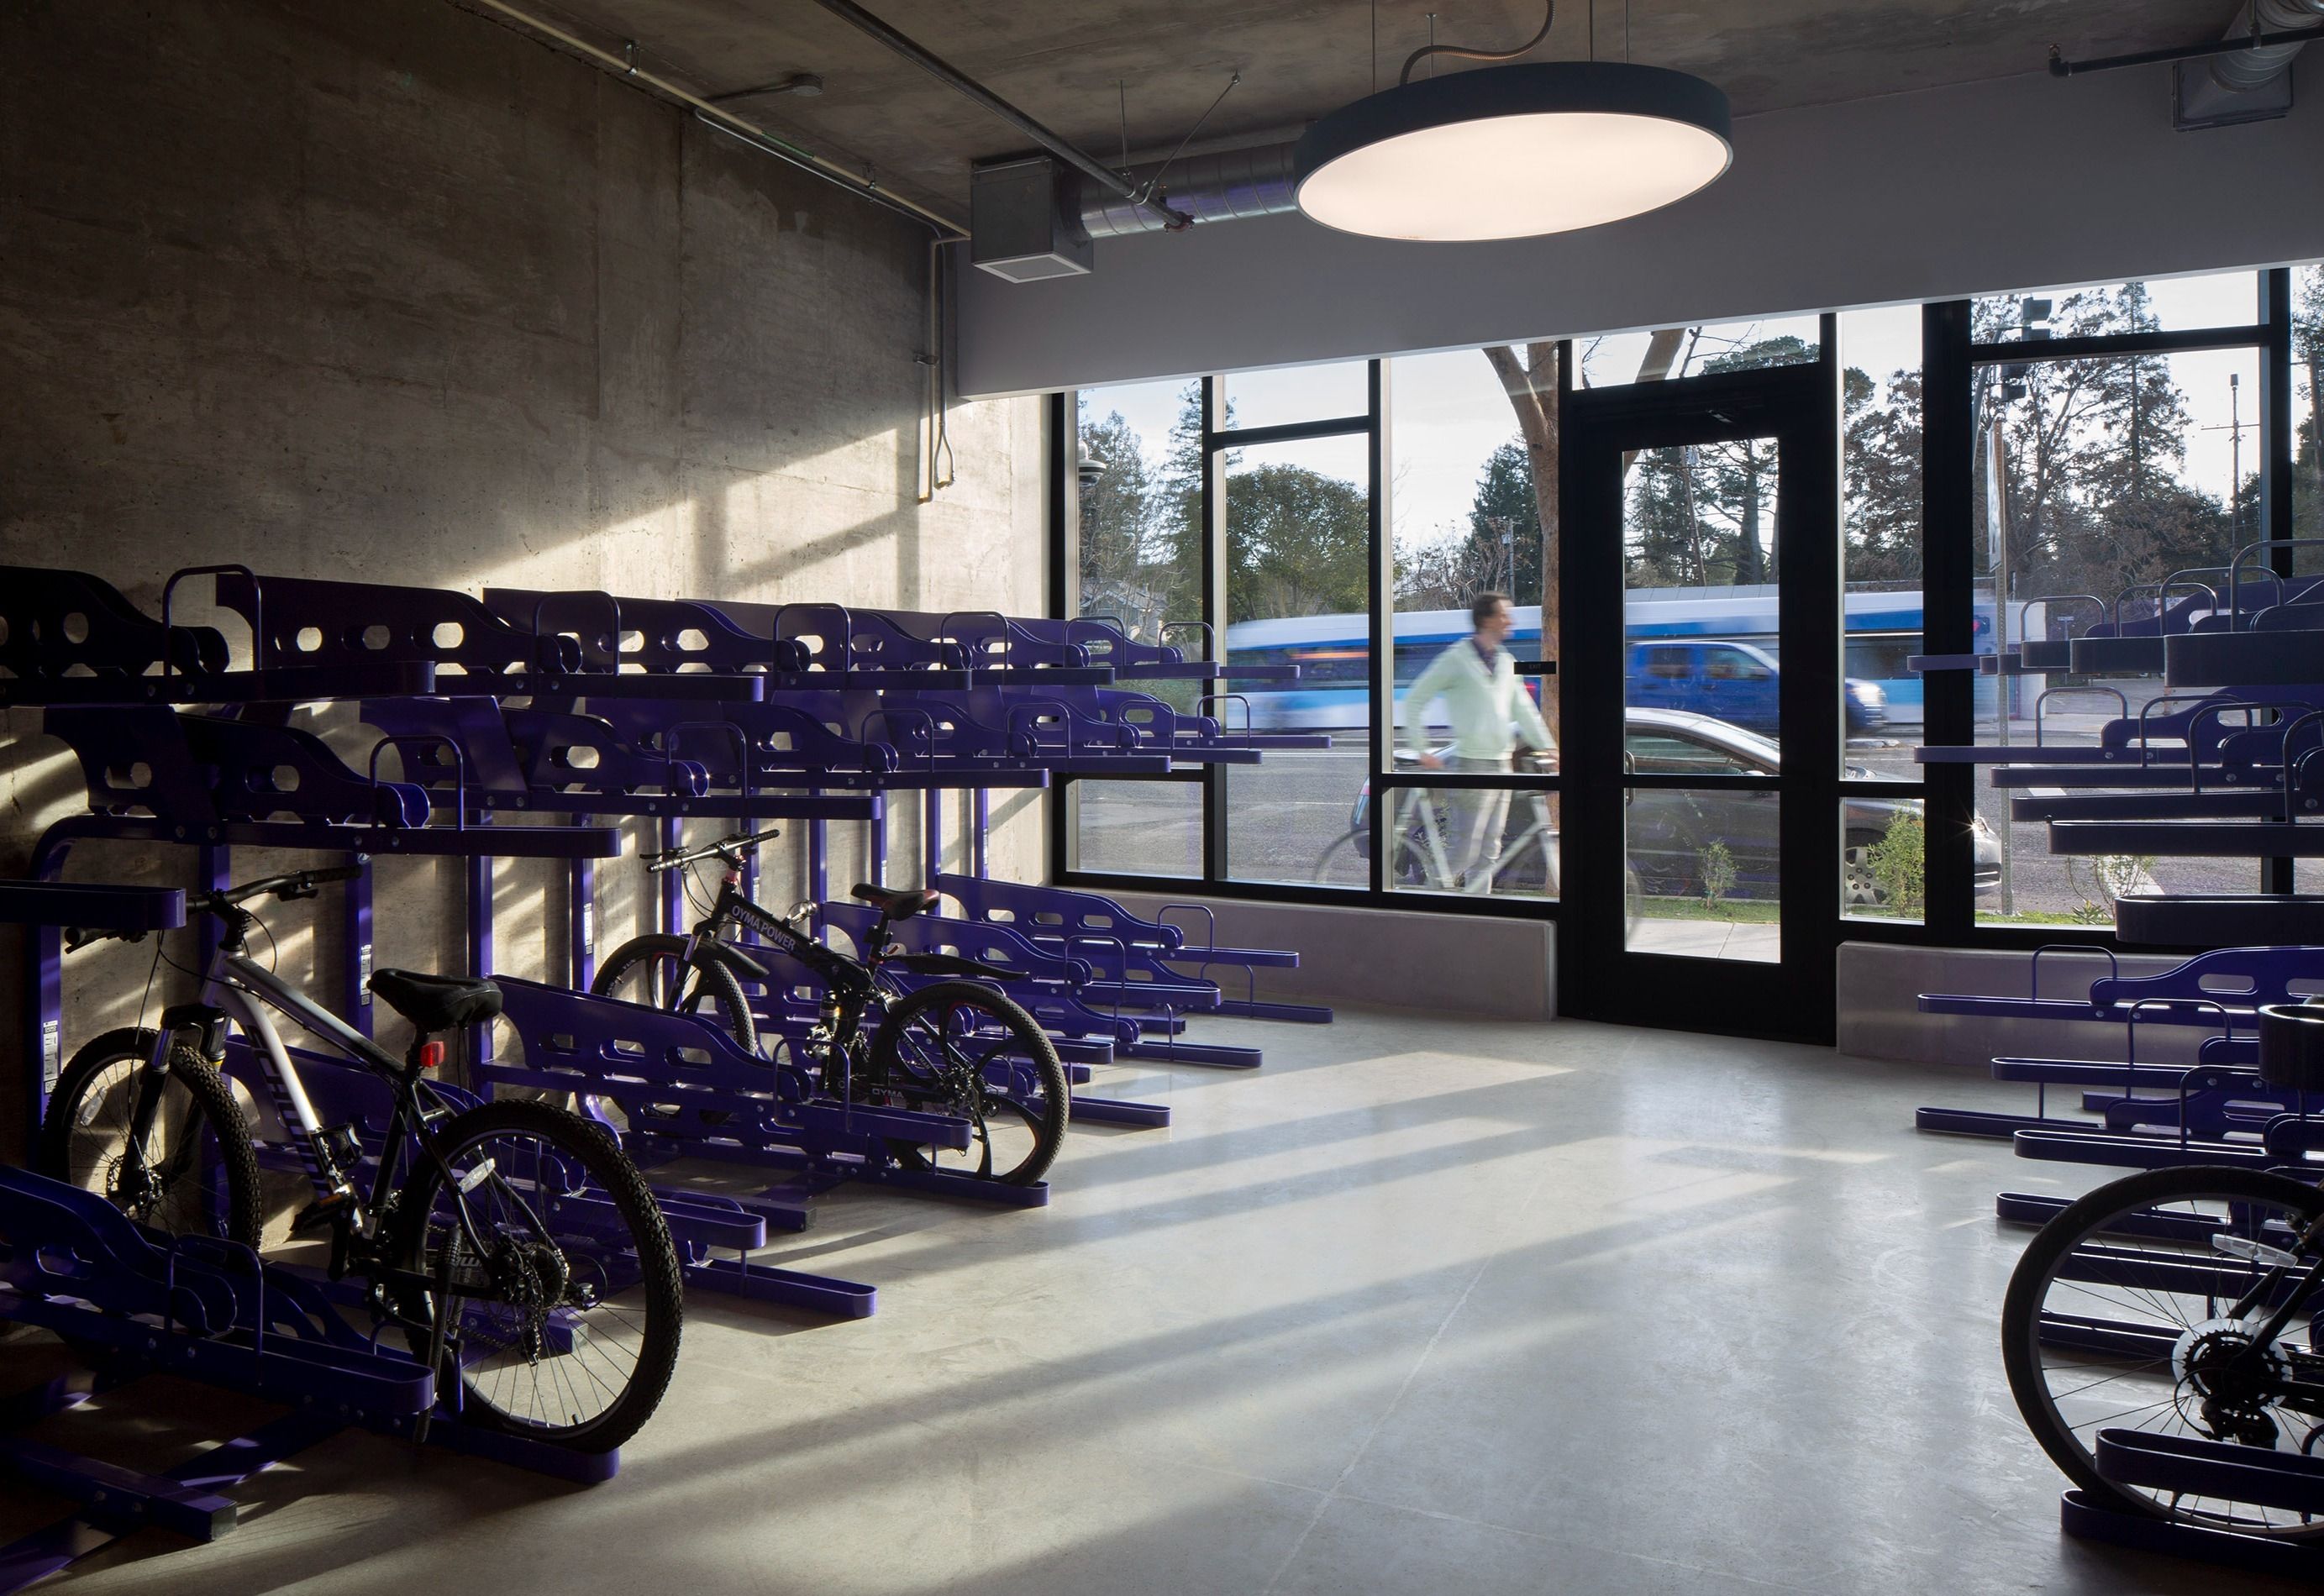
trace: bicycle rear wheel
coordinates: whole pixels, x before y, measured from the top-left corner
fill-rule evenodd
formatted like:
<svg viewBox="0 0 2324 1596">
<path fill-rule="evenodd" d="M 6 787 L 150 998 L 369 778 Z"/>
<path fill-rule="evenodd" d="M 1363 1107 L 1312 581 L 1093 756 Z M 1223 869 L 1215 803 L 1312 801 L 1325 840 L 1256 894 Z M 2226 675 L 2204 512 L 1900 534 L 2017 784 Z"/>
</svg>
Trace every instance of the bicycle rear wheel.
<svg viewBox="0 0 2324 1596">
<path fill-rule="evenodd" d="M 2300 1283 L 2319 1257 L 2301 1240 L 2324 1209 L 2324 1193 L 2296 1180 L 2235 1167 L 2189 1167 L 2142 1172 L 2100 1187 L 2064 1209 L 2034 1238 L 2012 1277 L 2002 1315 L 2004 1359 L 2014 1397 L 2038 1443 L 2094 1503 L 2148 1516 L 2287 1539 L 2324 1537 L 2324 1521 L 2278 1508 L 2116 1483 L 2099 1473 L 2095 1456 L 2099 1433 L 2115 1428 L 2234 1443 L 2264 1453 L 2315 1454 L 2324 1444 L 2324 1409 L 2309 1392 L 2324 1378 L 2312 1302 L 2300 1299 Z M 2294 1310 L 2271 1333 L 2264 1321 L 2289 1297 Z"/>
<path fill-rule="evenodd" d="M 911 1109 L 966 1118 L 972 1122 L 971 1142 L 965 1152 L 896 1142 L 893 1148 L 900 1162 L 1021 1185 L 1038 1182 L 1059 1152 L 1065 1131 L 1070 1103 L 1065 1073 L 1048 1037 L 1019 1005 L 993 989 L 972 982 L 938 982 L 892 1002 L 873 1037 L 863 1087 Z"/>
<path fill-rule="evenodd" d="M 679 1262 L 663 1217 L 641 1176 L 606 1135 L 572 1113 L 542 1102 L 503 1101 L 463 1112 L 439 1132 L 442 1166 L 428 1161 L 414 1170 L 400 1200 L 394 1254 L 401 1268 L 431 1283 L 426 1290 L 407 1283 L 395 1293 L 408 1341 L 424 1362 L 434 1346 L 439 1294 L 447 1338 L 437 1368 L 439 1394 L 459 1386 L 463 1418 L 581 1451 L 608 1451 L 635 1434 L 659 1403 L 676 1363 L 683 1314 Z"/>
<path fill-rule="evenodd" d="M 261 1177 L 246 1121 L 224 1077 L 181 1041 L 171 1048 L 166 1074 L 157 1078 L 147 1067 L 158 1034 L 150 1029 L 119 1029 L 83 1046 L 61 1073 L 41 1126 L 38 1168 L 44 1175 L 102 1195 L 137 1222 L 173 1236 L 212 1235 L 255 1248 L 262 1233 Z M 142 1097 L 159 1092 L 142 1138 L 134 1131 Z"/>
</svg>

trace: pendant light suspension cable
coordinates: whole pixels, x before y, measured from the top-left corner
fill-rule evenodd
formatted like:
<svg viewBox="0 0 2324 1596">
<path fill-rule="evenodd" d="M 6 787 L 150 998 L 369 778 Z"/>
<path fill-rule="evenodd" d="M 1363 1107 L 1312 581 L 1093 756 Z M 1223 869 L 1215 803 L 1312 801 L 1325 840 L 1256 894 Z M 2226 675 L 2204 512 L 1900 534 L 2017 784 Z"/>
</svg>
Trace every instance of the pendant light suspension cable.
<svg viewBox="0 0 2324 1596">
<path fill-rule="evenodd" d="M 1414 51 L 1405 61 L 1399 78 L 1399 86 L 1409 83 L 1413 69 L 1422 60 L 1440 54 L 1491 62 L 1503 62 L 1517 60 L 1537 48 L 1546 40 L 1554 19 L 1555 0 L 1548 0 L 1545 20 L 1539 31 L 1525 44 L 1511 51 L 1489 51 L 1448 44 L 1431 43 Z"/>
</svg>

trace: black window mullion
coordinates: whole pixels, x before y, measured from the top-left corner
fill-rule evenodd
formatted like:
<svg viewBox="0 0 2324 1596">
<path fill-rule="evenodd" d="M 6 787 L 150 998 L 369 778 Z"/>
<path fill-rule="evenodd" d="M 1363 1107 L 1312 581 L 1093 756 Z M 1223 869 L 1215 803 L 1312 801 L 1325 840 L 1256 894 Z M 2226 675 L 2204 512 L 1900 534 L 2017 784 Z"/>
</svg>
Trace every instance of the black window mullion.
<svg viewBox="0 0 2324 1596">
<path fill-rule="evenodd" d="M 1387 521 L 1383 484 L 1390 470 L 1391 445 L 1387 411 L 1388 374 L 1387 363 L 1376 359 L 1368 364 L 1369 439 L 1368 567 L 1373 576 L 1369 621 L 1368 690 L 1374 728 L 1369 773 L 1394 770 L 1396 732 L 1393 707 L 1393 634 L 1394 582 L 1392 543 Z M 1367 888 L 1374 896 L 1385 891 L 1388 830 L 1380 816 L 1391 794 L 1379 789 L 1379 798 L 1367 807 L 1366 822 L 1370 831 Z"/>
<path fill-rule="evenodd" d="M 1049 543 L 1046 595 L 1051 616 L 1070 619 L 1078 608 L 1078 392 L 1069 390 L 1052 394 L 1048 409 L 1047 461 L 1049 486 L 1047 506 Z M 1078 827 L 1077 801 L 1070 778 L 1056 785 L 1047 807 L 1048 879 L 1061 881 L 1067 873 L 1071 857 L 1067 827 Z"/>
<path fill-rule="evenodd" d="M 2294 536 L 2295 446 L 2292 415 L 2292 326 L 2291 275 L 2287 268 L 2275 268 L 2261 273 L 2262 323 L 2268 336 L 2260 374 L 2260 465 L 2259 536 L 2270 540 L 2289 540 Z M 2290 858 L 2272 858 L 2260 861 L 2259 891 L 2286 895 L 2296 890 L 2296 865 Z M 2281 577 L 2293 575 L 2295 551 L 2288 547 L 2270 550 L 2269 567 Z M 2324 393 L 2313 396 L 2318 413 L 2324 416 Z M 2231 511 L 2242 484 L 2231 484 Z"/>
<path fill-rule="evenodd" d="M 1225 547 L 1226 496 L 1222 456 L 1227 443 L 1220 429 L 1223 380 L 1215 374 L 1202 378 L 1201 482 L 1203 630 L 1213 660 L 1223 663 L 1222 638 L 1228 607 L 1224 588 L 1228 562 Z M 1225 766 L 1213 764 L 1204 768 L 1204 880 L 1213 887 L 1227 878 L 1227 773 Z M 1213 679 L 1204 686 L 1214 692 L 1221 684 Z"/>
<path fill-rule="evenodd" d="M 1923 602 L 1925 652 L 1966 654 L 1973 649 L 1973 522 L 1975 451 L 1969 303 L 1957 300 L 1923 306 Z M 1977 768 L 1964 765 L 1926 766 L 1926 933 L 1933 940 L 1958 941 L 1969 936 L 1974 918 L 1972 828 Z M 1924 677 L 1923 740 L 1932 745 L 1965 745 L 1974 738 L 1974 678 L 1969 671 L 1933 671 Z"/>
<path fill-rule="evenodd" d="M 1968 346 L 1968 357 L 1971 364 L 2045 363 L 2089 359 L 2156 355 L 2204 350 L 2266 346 L 2270 337 L 2268 327 L 2263 324 L 2205 329 L 2164 330 L 2043 339 L 2030 339 L 1972 344 Z"/>
</svg>

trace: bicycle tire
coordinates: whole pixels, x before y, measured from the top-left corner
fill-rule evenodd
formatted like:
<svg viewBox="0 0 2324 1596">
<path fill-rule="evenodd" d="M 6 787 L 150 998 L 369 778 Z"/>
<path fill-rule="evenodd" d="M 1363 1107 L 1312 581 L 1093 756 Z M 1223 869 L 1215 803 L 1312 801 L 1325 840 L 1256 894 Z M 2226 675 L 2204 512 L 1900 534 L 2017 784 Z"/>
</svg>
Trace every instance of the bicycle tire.
<svg viewBox="0 0 2324 1596">
<path fill-rule="evenodd" d="M 1339 884 L 1334 879 L 1334 872 L 1353 853 L 1359 838 L 1369 839 L 1368 828 L 1355 828 L 1333 840 L 1319 857 L 1311 873 L 1311 881 L 1319 885 Z M 1364 881 L 1369 881 L 1369 860 L 1357 856 L 1357 863 L 1363 866 Z"/>
<path fill-rule="evenodd" d="M 208 1149 L 223 1177 L 223 1204 L 208 1203 L 200 1178 L 204 1143 L 198 1137 L 163 1155 L 167 1162 L 157 1185 L 125 1185 L 134 1172 L 124 1168 L 137 1097 L 158 1033 L 152 1029 L 123 1028 L 100 1036 L 78 1049 L 61 1073 L 40 1128 L 38 1172 L 86 1190 L 98 1191 L 138 1222 L 171 1235 L 210 1234 L 255 1249 L 263 1232 L 261 1176 L 246 1119 L 222 1075 L 182 1041 L 171 1046 L 163 1092 L 182 1094 L 177 1105 L 166 1095 L 150 1123 L 173 1145 L 185 1128 L 198 1122 L 208 1134 Z M 138 1163 L 152 1167 L 140 1147 Z"/>
<path fill-rule="evenodd" d="M 1012 1185 L 1030 1185 L 1042 1178 L 1061 1149 L 1070 1112 L 1066 1077 L 1050 1039 L 1021 1006 L 993 988 L 972 982 L 950 981 L 923 986 L 890 1005 L 872 1038 L 863 1088 L 904 1099 L 903 1106 L 963 1113 L 983 1127 L 982 1177 Z M 954 1015 L 973 1008 L 998 1019 L 1008 1035 L 982 1051 L 974 1063 L 953 1059 L 948 1039 Z M 992 1088 L 983 1068 L 1002 1055 L 1028 1061 L 1038 1080 L 1038 1104 Z M 993 1132 L 987 1117 L 998 1112 L 1022 1122 L 1032 1134 L 1032 1149 L 1004 1170 L 994 1167 Z M 939 1010 L 936 1031 L 945 1068 L 932 1070 L 924 1042 L 905 1052 L 911 1026 Z M 891 1141 L 891 1150 L 907 1167 L 935 1167 L 926 1150 L 918 1145 Z M 978 1096 L 969 1099 L 958 1076 L 974 1075 Z"/>
<path fill-rule="evenodd" d="M 539 1280 L 543 1247 L 553 1249 L 565 1281 L 558 1302 L 508 1311 L 508 1301 L 453 1293 L 465 1345 L 447 1344 L 438 1374 L 439 1392 L 460 1380 L 462 1419 L 582 1452 L 607 1452 L 635 1435 L 662 1400 L 676 1364 L 683 1320 L 681 1268 L 665 1219 L 642 1177 L 611 1138 L 574 1113 L 542 1102 L 499 1101 L 466 1111 L 442 1128 L 438 1144 L 457 1179 L 476 1174 L 485 1158 L 494 1167 L 459 1199 L 474 1216 L 497 1198 L 518 1229 L 494 1232 L 495 1242 L 525 1249 L 529 1280 Z M 512 1199 L 527 1167 L 516 1155 L 524 1138 L 554 1151 L 556 1165 L 536 1149 L 529 1176 L 533 1192 L 578 1189 L 567 1159 L 609 1204 L 625 1244 L 572 1252 Z M 436 1280 L 447 1239 L 459 1232 L 434 1221 L 446 1168 L 430 1160 L 412 1170 L 399 1201 L 393 1256 L 411 1274 Z M 433 1292 L 406 1287 L 393 1294 L 413 1355 L 429 1361 Z M 551 1311 L 558 1307 L 582 1318 L 567 1349 L 543 1359 L 537 1341 L 522 1348 L 530 1382 L 518 1374 L 509 1337 L 548 1332 Z M 608 1370 L 623 1382 L 602 1408 L 587 1415 L 568 1411 L 594 1397 L 581 1379 L 605 1390 Z M 633 1330 L 636 1353 L 625 1377 L 608 1345 L 619 1352 L 623 1329 Z M 607 1287 L 592 1305 L 572 1300 L 582 1284 Z M 498 1333 L 499 1344 L 476 1356 L 474 1342 Z M 583 1372 L 571 1379 L 558 1365 L 568 1356 Z M 552 1367 L 546 1388 L 539 1374 L 544 1361 Z"/>
<path fill-rule="evenodd" d="M 2259 1204 L 2282 1208 L 2310 1223 L 2324 1212 L 2324 1192 L 2300 1181 L 2241 1167 L 2190 1166 L 2145 1171 L 2104 1185 L 2064 1208 L 2034 1237 L 2013 1273 L 2002 1312 L 2002 1351 L 2012 1394 L 2037 1443 L 2093 1503 L 2149 1517 L 2219 1527 L 2220 1513 L 2200 1507 L 2207 1499 L 2122 1486 L 2099 1473 L 2094 1453 L 2096 1435 L 2107 1428 L 2168 1407 L 2177 1433 L 2204 1435 L 2214 1410 L 2200 1402 L 2204 1423 L 2188 1423 L 2185 1405 L 2208 1396 L 2200 1361 L 2207 1334 L 2218 1345 L 2224 1319 L 2185 1323 L 2172 1315 L 2176 1300 L 2194 1295 L 2156 1278 L 2187 1279 L 2189 1266 L 2201 1266 L 2200 1278 L 2234 1285 L 2241 1268 L 2256 1284 L 2258 1267 L 2215 1250 L 2209 1234 L 2260 1226 Z M 2081 1357 L 2129 1364 L 2123 1379 L 2145 1371 L 2143 1388 L 2124 1390 L 2112 1377 L 2089 1378 L 2104 1361 L 2074 1362 L 2069 1390 L 2052 1390 L 2044 1347 Z M 2324 1521 L 2270 1523 L 2245 1514 L 2236 1527 L 2244 1531 L 2305 1540 L 2324 1535 Z M 2061 1398 L 2081 1400 L 2099 1412 L 2077 1427 L 2060 1408 Z M 2157 1388 L 2166 1395 L 2153 1403 L 2109 1411 Z M 2108 1301 L 2094 1287 L 2119 1290 L 2124 1297 L 2106 1315 L 2093 1311 Z M 2286 1324 L 2277 1346 L 2292 1340 L 2293 1325 L 2312 1316 L 2312 1304 Z M 2054 1281 L 2070 1288 L 2053 1307 L 2049 1289 Z M 2222 1209 L 2217 1218 L 2194 1205 L 2207 1201 Z M 2147 1316 L 2153 1324 L 2113 1317 L 2114 1312 Z"/>
<path fill-rule="evenodd" d="M 668 1011 L 700 1014 L 706 1000 L 714 1006 L 720 1023 L 747 1052 L 756 1056 L 760 1046 L 756 1020 L 736 974 L 720 960 L 688 956 L 689 937 L 650 933 L 622 943 L 604 962 L 589 988 L 592 995 L 641 1002 Z M 690 985 L 662 986 L 659 966 L 666 964 L 692 971 L 694 978 Z M 643 977 L 648 983 L 645 997 L 622 992 L 620 987 Z"/>
</svg>

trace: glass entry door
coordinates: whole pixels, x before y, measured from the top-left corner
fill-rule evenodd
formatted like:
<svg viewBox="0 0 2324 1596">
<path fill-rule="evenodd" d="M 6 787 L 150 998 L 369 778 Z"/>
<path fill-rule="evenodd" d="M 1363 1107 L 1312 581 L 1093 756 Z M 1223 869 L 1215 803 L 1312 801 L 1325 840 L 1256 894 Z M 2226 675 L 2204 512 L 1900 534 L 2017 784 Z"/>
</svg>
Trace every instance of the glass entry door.
<svg viewBox="0 0 2324 1596">
<path fill-rule="evenodd" d="M 1829 1041 L 1840 863 L 1837 796 L 1842 747 L 1834 380 L 1821 362 L 1572 393 L 1563 399 L 1562 502 L 1566 881 L 1559 941 L 1561 1010 L 1577 1018 Z"/>
</svg>

